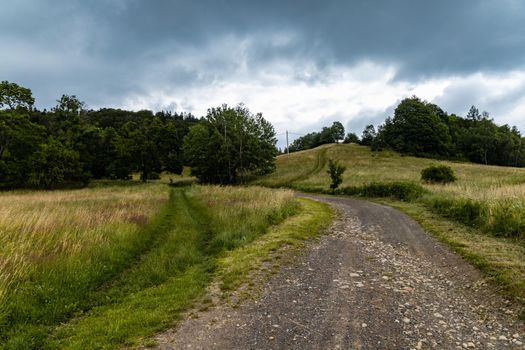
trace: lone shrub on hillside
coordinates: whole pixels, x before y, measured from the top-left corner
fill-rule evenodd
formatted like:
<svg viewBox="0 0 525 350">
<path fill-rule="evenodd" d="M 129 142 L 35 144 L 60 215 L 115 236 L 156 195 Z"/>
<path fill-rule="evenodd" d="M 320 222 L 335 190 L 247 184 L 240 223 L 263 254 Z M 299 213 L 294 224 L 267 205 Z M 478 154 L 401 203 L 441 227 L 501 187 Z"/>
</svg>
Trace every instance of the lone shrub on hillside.
<svg viewBox="0 0 525 350">
<path fill-rule="evenodd" d="M 339 186 L 342 182 L 342 176 L 346 168 L 338 163 L 338 162 L 331 159 L 329 159 L 328 167 L 328 171 L 327 172 L 330 176 L 331 180 L 330 189 L 334 192 Z"/>
<path fill-rule="evenodd" d="M 456 179 L 453 169 L 451 167 L 443 165 L 439 165 L 437 166 L 431 166 L 422 170 L 421 175 L 421 179 L 426 182 L 431 183 L 447 183 L 454 182 Z"/>
</svg>

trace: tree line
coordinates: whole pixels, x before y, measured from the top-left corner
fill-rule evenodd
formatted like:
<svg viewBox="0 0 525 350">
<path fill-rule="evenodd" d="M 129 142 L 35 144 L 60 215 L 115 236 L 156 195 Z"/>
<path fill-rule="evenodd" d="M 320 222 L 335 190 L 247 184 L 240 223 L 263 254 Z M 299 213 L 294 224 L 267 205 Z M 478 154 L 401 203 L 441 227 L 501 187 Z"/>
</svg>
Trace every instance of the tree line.
<svg viewBox="0 0 525 350">
<path fill-rule="evenodd" d="M 408 155 L 441 159 L 460 160 L 484 164 L 520 167 L 525 167 L 525 139 L 516 126 L 502 125 L 497 125 L 487 112 L 481 112 L 473 105 L 466 116 L 462 117 L 455 114 L 449 114 L 437 105 L 422 100 L 415 96 L 401 100 L 394 112 L 393 117 L 388 117 L 378 128 L 371 124 L 365 127 L 360 138 L 353 132 L 349 132 L 344 139 L 343 143 L 356 143 L 369 146 L 375 151 L 389 149 Z M 316 132 L 308 134 L 295 140 L 289 148 L 291 152 L 313 148 L 326 143 L 332 143 L 342 138 L 339 131 L 344 129 L 339 122 L 334 122 L 332 127 L 324 127 L 321 132 Z"/>
<path fill-rule="evenodd" d="M 345 138 L 345 130 L 341 122 L 336 121 L 329 127 L 323 127 L 321 131 L 317 132 L 312 132 L 300 137 L 296 139 L 289 145 L 288 150 L 290 152 L 294 152 L 314 148 L 324 144 L 335 143 Z M 285 147 L 284 154 L 287 150 Z"/>
<path fill-rule="evenodd" d="M 505 166 L 525 167 L 525 140 L 516 126 L 502 125 L 497 125 L 487 112 L 481 112 L 473 105 L 465 117 L 449 114 L 435 104 L 429 103 L 414 96 L 405 99 L 396 107 L 393 118 L 387 118 L 384 123 L 379 126 L 376 132 L 373 126 L 366 126 L 361 143 L 370 145 L 374 150 L 391 149 L 407 155 L 444 159 L 461 160 L 466 160 L 477 163 Z"/>
<path fill-rule="evenodd" d="M 209 109 L 205 117 L 197 118 L 190 114 L 163 111 L 155 113 L 149 110 L 131 111 L 109 108 L 90 110 L 75 95 L 62 95 L 50 110 L 39 110 L 33 107 L 35 102 L 30 89 L 3 80 L 0 84 L 0 188 L 50 188 L 85 185 L 92 179 L 130 179 L 132 174 L 138 173 L 143 181 L 157 178 L 162 171 L 180 175 L 184 165 L 191 166 L 193 175 L 203 182 L 227 184 L 242 182 L 247 175 L 269 173 L 275 168 L 274 161 L 277 153 L 274 127 L 259 114 L 253 114 L 243 105 L 232 107 L 225 105 Z M 468 160 L 477 163 L 525 167 L 525 140 L 516 127 L 496 124 L 486 111 L 481 113 L 474 105 L 465 117 L 447 113 L 438 106 L 413 96 L 404 100 L 396 107 L 393 117 L 389 117 L 377 129 L 372 125 L 366 126 L 360 139 L 354 132 L 346 135 L 343 125 L 339 122 L 298 138 L 289 147 L 290 152 L 308 149 L 342 140 L 369 146 L 376 151 L 390 149 L 409 155 L 446 159 Z"/>
<path fill-rule="evenodd" d="M 184 165 L 192 166 L 193 173 L 203 182 L 224 183 L 236 183 L 242 173 L 265 173 L 272 170 L 276 153 L 274 127 L 259 114 L 253 115 L 245 106 L 211 108 L 205 117 L 197 118 L 190 114 L 163 111 L 155 113 L 149 110 L 133 111 L 109 108 L 89 111 L 75 95 L 63 95 L 49 111 L 35 109 L 31 90 L 3 80 L 0 84 L 0 188 L 51 188 L 86 185 L 91 179 L 130 179 L 133 173 L 139 173 L 141 180 L 156 179 L 162 171 L 180 175 Z"/>
</svg>

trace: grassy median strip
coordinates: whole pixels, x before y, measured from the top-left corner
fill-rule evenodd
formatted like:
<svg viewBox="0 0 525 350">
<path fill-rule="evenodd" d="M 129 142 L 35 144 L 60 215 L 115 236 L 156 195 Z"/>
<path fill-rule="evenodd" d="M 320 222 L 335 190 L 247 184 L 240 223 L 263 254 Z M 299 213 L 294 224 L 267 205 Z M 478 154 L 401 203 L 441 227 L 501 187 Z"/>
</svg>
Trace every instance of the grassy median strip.
<svg viewBox="0 0 525 350">
<path fill-rule="evenodd" d="M 46 347 L 61 349 L 116 349 L 126 346 L 137 346 L 146 337 L 172 325 L 181 315 L 198 297 L 203 295 L 205 288 L 210 280 L 210 274 L 205 265 L 198 264 L 175 276 L 169 278 L 159 285 L 141 290 L 124 297 L 120 302 L 94 309 L 88 314 L 60 327 Z"/>
<path fill-rule="evenodd" d="M 306 240 L 315 237 L 325 229 L 331 223 L 333 214 L 331 209 L 327 204 L 305 199 L 298 199 L 301 209 L 299 214 L 287 220 L 280 225 L 271 228 L 268 233 L 253 243 L 227 253 L 220 257 L 217 264 L 217 274 L 219 283 L 222 290 L 233 290 L 246 282 L 251 283 L 249 280 L 250 273 L 261 268 L 271 254 L 275 254 L 274 259 L 280 259 L 282 253 L 286 252 L 287 257 L 294 251 L 303 246 Z M 286 247 L 285 251 L 280 248 Z"/>
</svg>

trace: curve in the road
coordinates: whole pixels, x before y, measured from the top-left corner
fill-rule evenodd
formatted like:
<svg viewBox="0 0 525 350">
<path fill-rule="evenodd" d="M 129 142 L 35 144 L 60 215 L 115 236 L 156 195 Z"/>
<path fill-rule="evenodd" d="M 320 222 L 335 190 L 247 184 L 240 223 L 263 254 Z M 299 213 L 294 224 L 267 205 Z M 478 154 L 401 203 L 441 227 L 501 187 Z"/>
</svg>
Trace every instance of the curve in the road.
<svg viewBox="0 0 525 350">
<path fill-rule="evenodd" d="M 340 212 L 329 233 L 316 242 L 310 244 L 296 265 L 285 266 L 268 284 L 259 300 L 246 303 L 237 308 L 222 306 L 201 314 L 198 319 L 187 320 L 174 330 L 158 336 L 159 348 L 224 349 L 451 349 L 459 348 L 494 349 L 523 348 L 524 336 L 523 326 L 516 318 L 512 304 L 501 297 L 481 277 L 478 271 L 437 241 L 426 234 L 416 222 L 394 209 L 364 201 L 333 197 L 305 196 L 312 199 L 329 203 Z"/>
</svg>

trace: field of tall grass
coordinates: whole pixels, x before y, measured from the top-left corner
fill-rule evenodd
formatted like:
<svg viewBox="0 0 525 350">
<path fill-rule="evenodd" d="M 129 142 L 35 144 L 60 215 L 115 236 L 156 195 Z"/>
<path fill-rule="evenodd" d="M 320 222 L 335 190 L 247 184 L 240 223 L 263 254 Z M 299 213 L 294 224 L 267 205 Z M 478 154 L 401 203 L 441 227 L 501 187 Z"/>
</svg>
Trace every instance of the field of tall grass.
<svg viewBox="0 0 525 350">
<path fill-rule="evenodd" d="M 277 172 L 259 179 L 255 183 L 272 187 L 288 187 L 306 191 L 320 192 L 329 190 L 330 178 L 326 173 L 328 159 L 335 159 L 347 168 L 343 178 L 342 193 L 354 194 L 371 192 L 378 193 L 375 187 L 386 186 L 390 184 L 412 184 L 423 187 L 426 192 L 422 199 L 428 206 L 444 215 L 470 225 L 474 225 L 496 235 L 525 238 L 525 169 L 508 167 L 490 166 L 469 163 L 445 161 L 405 156 L 390 151 L 372 152 L 370 148 L 353 144 L 341 144 L 337 145 L 327 145 L 315 149 L 279 156 L 277 162 Z M 448 165 L 453 169 L 458 179 L 454 183 L 445 185 L 421 183 L 421 169 L 437 164 Z"/>
<path fill-rule="evenodd" d="M 431 165 L 444 164 L 452 167 L 458 177 L 458 181 L 446 187 L 451 191 L 455 189 L 464 194 L 465 190 L 479 191 L 487 188 L 525 184 L 525 169 L 508 167 L 488 166 L 478 164 L 446 161 L 405 156 L 390 151 L 372 152 L 369 147 L 352 144 L 331 144 L 312 149 L 279 156 L 276 163 L 277 167 L 275 172 L 264 177 L 257 179 L 256 183 L 262 184 L 273 187 L 291 184 L 305 188 L 329 188 L 329 178 L 326 173 L 327 167 L 327 159 L 339 160 L 342 165 L 347 167 L 343 180 L 343 185 L 361 185 L 373 182 L 413 181 L 419 182 L 422 169 Z M 429 185 L 430 190 L 436 186 Z"/>
<path fill-rule="evenodd" d="M 144 229 L 153 217 L 168 200 L 167 186 L 147 185 L 143 186 L 120 186 L 49 192 L 7 192 L 0 194 L 0 316 L 0 334 L 5 341 L 11 329 L 28 324 L 50 324 L 60 321 L 85 305 L 87 295 L 92 289 L 123 269 L 148 245 L 152 235 L 144 235 Z"/>
<path fill-rule="evenodd" d="M 98 251 L 109 248 L 113 249 L 116 243 L 134 240 L 139 230 L 168 198 L 168 192 L 165 187 L 157 186 L 122 187 L 87 189 L 71 191 L 37 192 L 9 192 L 0 194 L 0 248 L 2 259 L 0 267 L 1 274 L 0 295 L 5 296 L 13 285 L 20 282 L 26 276 L 44 265 L 63 264 L 64 260 L 84 254 L 89 254 L 94 249 Z"/>
<path fill-rule="evenodd" d="M 45 192 L 5 192 L 0 195 L 0 348 L 27 349 L 54 348 L 117 348 L 124 344 L 131 344 L 167 326 L 197 298 L 202 295 L 213 277 L 218 258 L 229 252 L 258 240 L 270 228 L 301 212 L 302 205 L 295 199 L 292 191 L 253 187 L 194 186 L 182 188 L 172 188 L 160 181 L 144 184 L 132 181 L 128 185 L 105 183 L 87 189 Z M 309 230 L 316 231 L 321 223 L 305 222 Z"/>
</svg>

